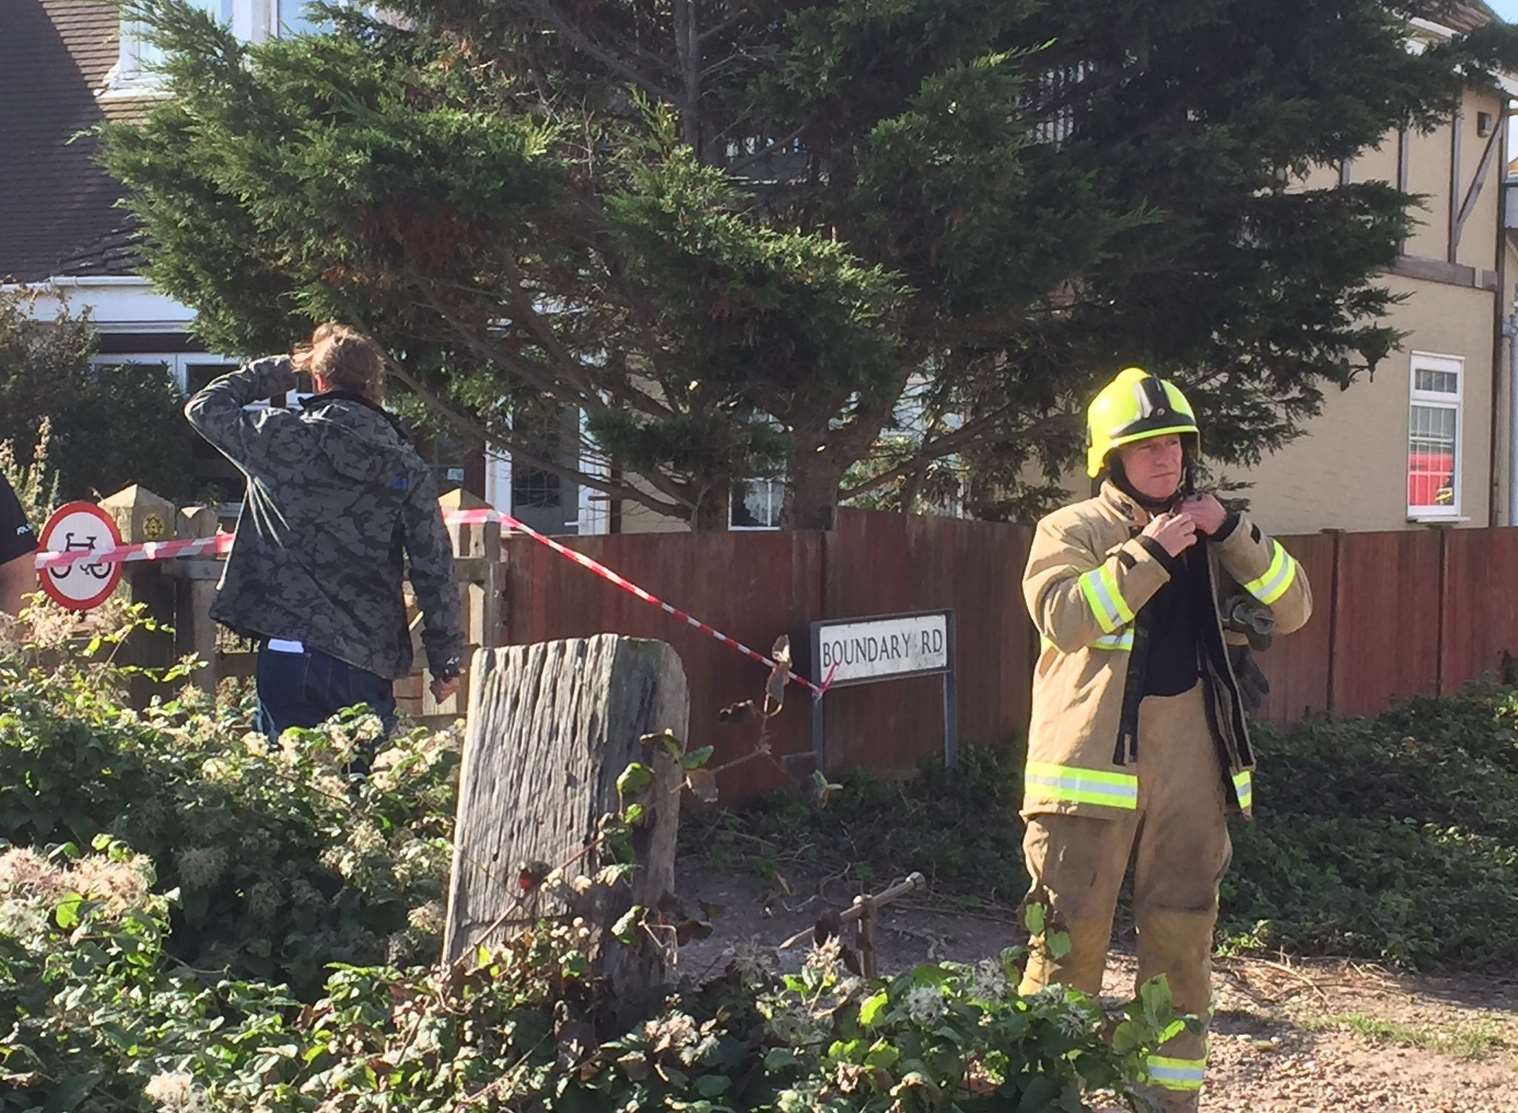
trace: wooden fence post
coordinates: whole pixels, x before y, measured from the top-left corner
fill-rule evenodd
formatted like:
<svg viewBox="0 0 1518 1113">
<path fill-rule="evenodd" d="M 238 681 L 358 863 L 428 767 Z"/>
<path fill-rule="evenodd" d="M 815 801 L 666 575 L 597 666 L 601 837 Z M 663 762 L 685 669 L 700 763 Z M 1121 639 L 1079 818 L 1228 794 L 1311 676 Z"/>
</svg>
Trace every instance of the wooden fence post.
<svg viewBox="0 0 1518 1113">
<path fill-rule="evenodd" d="M 221 561 L 201 559 L 175 562 L 170 571 L 176 574 L 178 586 L 176 612 L 176 654 L 180 656 L 196 653 L 205 666 L 192 674 L 192 683 L 214 697 L 221 676 L 217 648 L 217 626 L 208 613 L 216 595 L 221 572 Z M 176 524 L 178 536 L 183 539 L 213 536 L 220 520 L 214 507 L 188 506 L 180 511 Z"/>
<path fill-rule="evenodd" d="M 470 650 L 495 648 L 500 643 L 499 592 L 501 547 L 499 522 L 475 524 L 450 524 L 446 527 L 453 545 L 460 601 L 464 614 L 466 640 Z M 467 708 L 472 684 L 470 658 L 466 656 L 466 665 L 457 694 L 441 702 L 435 701 L 425 683 L 417 685 L 418 715 L 423 720 L 462 715 Z M 448 492 L 439 498 L 440 509 L 446 514 L 453 511 L 489 508 L 487 502 L 460 488 Z M 418 660 L 418 670 L 426 664 Z"/>
<path fill-rule="evenodd" d="M 612 925 L 635 904 L 654 910 L 673 892 L 675 849 L 682 779 L 679 767 L 663 746 L 645 746 L 642 738 L 668 729 L 682 739 L 688 726 L 689 694 L 684 670 L 676 651 L 663 642 L 605 635 L 477 652 L 472 666 L 476 683 L 470 699 L 460 785 L 444 954 L 450 964 L 480 944 L 514 936 L 539 921 L 583 917 L 591 932 L 591 961 L 624 998 L 662 983 L 665 972 L 663 950 L 647 937 L 628 947 L 611 938 Z M 653 768 L 654 782 L 647 796 L 649 814 L 633 836 L 639 869 L 613 886 L 575 887 L 576 877 L 594 878 L 607 861 L 593 846 L 601 815 L 619 810 L 617 779 L 634 760 Z M 520 878 L 549 876 L 558 868 L 562 879 L 522 888 Z"/>
<path fill-rule="evenodd" d="M 100 507 L 114 519 L 125 544 L 172 539 L 175 527 L 175 504 L 135 483 L 101 500 Z M 172 625 L 175 618 L 174 584 L 157 562 L 128 563 L 124 568 L 122 589 L 129 604 L 145 603 L 149 615 L 165 625 Z M 136 631 L 117 658 L 121 663 L 153 668 L 167 667 L 174 661 L 174 644 L 168 636 Z M 145 706 L 153 694 L 161 694 L 161 686 L 140 675 L 130 678 L 129 695 L 134 706 Z"/>
</svg>

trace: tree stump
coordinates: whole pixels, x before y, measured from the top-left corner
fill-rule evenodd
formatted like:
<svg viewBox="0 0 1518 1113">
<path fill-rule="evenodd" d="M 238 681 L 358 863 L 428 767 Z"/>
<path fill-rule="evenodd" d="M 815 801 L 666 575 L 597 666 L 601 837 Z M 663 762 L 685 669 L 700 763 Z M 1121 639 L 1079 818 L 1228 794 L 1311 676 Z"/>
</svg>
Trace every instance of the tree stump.
<svg viewBox="0 0 1518 1113">
<path fill-rule="evenodd" d="M 626 946 L 612 936 L 612 926 L 634 905 L 656 910 L 672 894 L 682 775 L 680 765 L 662 745 L 644 745 L 642 738 L 668 730 L 684 740 L 689 710 L 688 685 L 678 654 L 664 642 L 606 635 L 476 652 L 464 747 L 444 954 L 450 964 L 478 945 L 508 938 L 543 920 L 583 918 L 591 932 L 591 963 L 620 996 L 637 994 L 664 982 L 664 951 L 645 935 Z M 581 893 L 572 883 L 576 877 L 594 878 L 607 861 L 595 848 L 568 866 L 596 837 L 601 816 L 619 809 L 617 780 L 632 761 L 653 769 L 653 784 L 644 794 L 648 812 L 632 836 L 639 869 L 613 886 L 596 884 Z M 532 883 L 558 869 L 562 880 Z"/>
</svg>

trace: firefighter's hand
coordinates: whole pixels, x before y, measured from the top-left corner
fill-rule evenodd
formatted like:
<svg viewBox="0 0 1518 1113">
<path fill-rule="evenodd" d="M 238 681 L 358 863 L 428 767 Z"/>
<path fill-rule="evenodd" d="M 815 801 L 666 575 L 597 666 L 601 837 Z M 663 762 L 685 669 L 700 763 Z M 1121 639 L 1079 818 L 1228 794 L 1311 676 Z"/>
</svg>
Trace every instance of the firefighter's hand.
<svg viewBox="0 0 1518 1113">
<path fill-rule="evenodd" d="M 1210 536 L 1216 534 L 1222 527 L 1227 518 L 1227 511 L 1215 496 L 1209 493 L 1205 493 L 1186 499 L 1182 504 L 1182 511 L 1193 519 L 1201 532 Z"/>
<path fill-rule="evenodd" d="M 1167 513 L 1159 515 L 1151 520 L 1142 532 L 1143 536 L 1149 537 L 1156 541 L 1173 557 L 1177 557 L 1197 541 L 1197 523 L 1188 513 Z"/>
<path fill-rule="evenodd" d="M 445 680 L 434 678 L 430 684 L 430 691 L 435 701 L 441 702 L 458 692 L 459 686 L 459 678 L 455 676 Z"/>
</svg>

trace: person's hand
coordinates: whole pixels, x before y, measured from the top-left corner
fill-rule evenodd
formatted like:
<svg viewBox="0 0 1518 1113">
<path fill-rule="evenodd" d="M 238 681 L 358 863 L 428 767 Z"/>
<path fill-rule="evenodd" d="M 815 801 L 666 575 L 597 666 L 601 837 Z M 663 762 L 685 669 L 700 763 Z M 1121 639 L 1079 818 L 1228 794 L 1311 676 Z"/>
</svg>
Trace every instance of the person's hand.
<svg viewBox="0 0 1518 1113">
<path fill-rule="evenodd" d="M 455 676 L 446 680 L 435 678 L 430 682 L 430 691 L 435 701 L 440 703 L 458 692 L 459 686 L 459 677 Z"/>
<path fill-rule="evenodd" d="M 1154 517 L 1142 531 L 1142 535 L 1150 538 L 1158 543 L 1173 557 L 1177 557 L 1197 541 L 1197 522 L 1188 514 L 1167 512 Z"/>
<path fill-rule="evenodd" d="M 1200 531 L 1209 536 L 1217 533 L 1222 527 L 1227 518 L 1227 511 L 1212 493 L 1204 493 L 1187 498 L 1181 505 L 1181 512 L 1191 517 Z"/>
</svg>

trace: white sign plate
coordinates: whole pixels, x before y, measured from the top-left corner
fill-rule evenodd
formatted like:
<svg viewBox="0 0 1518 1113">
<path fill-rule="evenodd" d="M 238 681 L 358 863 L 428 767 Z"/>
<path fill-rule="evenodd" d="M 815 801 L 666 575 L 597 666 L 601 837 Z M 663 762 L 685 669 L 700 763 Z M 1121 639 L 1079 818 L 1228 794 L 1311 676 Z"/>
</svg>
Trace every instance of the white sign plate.
<svg viewBox="0 0 1518 1113">
<path fill-rule="evenodd" d="M 943 672 L 949 668 L 948 614 L 943 613 L 890 617 L 822 626 L 819 631 L 819 677 L 836 685 L 911 675 Z"/>
<path fill-rule="evenodd" d="M 105 551 L 121 545 L 120 534 L 113 519 L 96 505 L 82 501 L 73 501 L 59 507 L 49 518 L 39 536 L 39 550 L 50 552 Z M 110 596 L 123 575 L 120 562 L 96 563 L 85 559 L 66 565 L 49 567 L 41 571 L 39 578 L 43 590 L 59 604 L 72 610 L 88 610 L 101 604 Z"/>
</svg>

